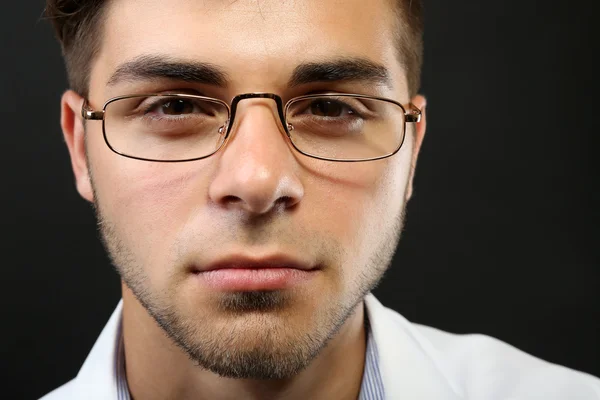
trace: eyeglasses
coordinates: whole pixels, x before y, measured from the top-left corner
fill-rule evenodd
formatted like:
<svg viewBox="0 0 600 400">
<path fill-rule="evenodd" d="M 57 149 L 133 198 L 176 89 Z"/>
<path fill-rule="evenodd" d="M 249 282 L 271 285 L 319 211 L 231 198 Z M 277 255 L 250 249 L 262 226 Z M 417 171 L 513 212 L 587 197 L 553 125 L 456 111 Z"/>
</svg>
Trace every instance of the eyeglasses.
<svg viewBox="0 0 600 400">
<path fill-rule="evenodd" d="M 87 100 L 82 107 L 82 117 L 87 120 L 102 120 L 104 139 L 109 148 L 119 155 L 135 159 L 159 162 L 181 162 L 197 160 L 211 156 L 222 148 L 230 136 L 238 103 L 243 99 L 262 98 L 276 101 L 278 114 L 287 137 L 294 148 L 306 156 L 329 161 L 352 162 L 376 160 L 389 157 L 398 152 L 404 140 L 407 123 L 420 122 L 421 111 L 411 104 L 407 105 L 408 111 L 399 103 L 389 99 L 356 94 L 322 94 L 308 95 L 292 98 L 284 105 L 280 96 L 270 93 L 249 93 L 235 96 L 230 105 L 218 99 L 190 94 L 152 94 L 120 96 L 107 100 L 101 111 L 89 110 Z"/>
</svg>

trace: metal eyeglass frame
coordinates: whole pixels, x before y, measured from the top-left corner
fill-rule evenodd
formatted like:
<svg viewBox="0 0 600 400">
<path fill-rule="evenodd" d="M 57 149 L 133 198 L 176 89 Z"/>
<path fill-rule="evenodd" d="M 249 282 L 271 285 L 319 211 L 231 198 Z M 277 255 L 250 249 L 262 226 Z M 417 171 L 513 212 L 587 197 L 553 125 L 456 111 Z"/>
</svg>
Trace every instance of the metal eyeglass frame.
<svg viewBox="0 0 600 400">
<path fill-rule="evenodd" d="M 242 100 L 256 98 L 264 98 L 274 100 L 277 106 L 278 114 L 288 140 L 296 151 L 306 156 L 317 159 L 335 162 L 359 162 L 379 160 L 390 157 L 397 153 L 403 145 L 406 131 L 406 123 L 413 123 L 420 122 L 422 113 L 414 104 L 410 103 L 406 107 L 396 101 L 387 98 L 356 94 L 336 93 L 312 94 L 292 98 L 284 105 L 282 99 L 279 95 L 271 93 L 251 93 L 239 94 L 233 98 L 230 105 L 221 100 L 204 96 L 180 93 L 147 94 L 125 95 L 111 98 L 104 103 L 102 110 L 92 110 L 88 108 L 88 102 L 84 99 L 81 114 L 84 120 L 102 120 L 103 137 L 108 147 L 115 153 L 128 158 L 157 162 L 185 162 L 199 160 L 210 157 L 224 147 L 229 138 L 236 112 L 238 103 Z M 205 156 L 179 160 L 160 160 L 138 157 L 122 153 L 113 148 L 107 138 L 105 126 L 105 117 L 107 105 L 119 100 L 147 96 L 173 96 L 211 101 L 225 106 L 230 114 L 227 123 L 227 130 L 222 142 L 216 150 Z M 402 141 L 392 153 L 381 156 L 362 159 L 337 159 L 318 156 L 305 152 L 297 147 L 291 138 L 290 127 L 285 118 L 288 107 L 295 102 L 313 98 L 329 97 L 350 97 L 384 101 L 400 107 L 404 113 L 404 121 Z"/>
</svg>

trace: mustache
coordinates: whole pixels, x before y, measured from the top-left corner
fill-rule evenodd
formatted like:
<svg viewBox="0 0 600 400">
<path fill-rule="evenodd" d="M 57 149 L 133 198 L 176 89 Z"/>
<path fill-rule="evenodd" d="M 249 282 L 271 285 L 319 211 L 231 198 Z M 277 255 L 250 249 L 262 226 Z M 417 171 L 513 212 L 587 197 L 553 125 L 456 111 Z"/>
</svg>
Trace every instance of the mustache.
<svg viewBox="0 0 600 400">
<path fill-rule="evenodd" d="M 232 221 L 212 220 L 208 224 L 198 225 L 189 224 L 181 230 L 179 237 L 175 239 L 170 250 L 172 257 L 173 264 L 188 265 L 200 263 L 212 262 L 216 259 L 230 255 L 242 255 L 246 257 L 261 257 L 266 255 L 281 254 L 304 260 L 314 260 L 325 265 L 337 259 L 341 259 L 346 251 L 336 239 L 337 235 L 323 230 L 313 230 L 301 223 L 294 223 L 285 217 L 275 219 L 262 217 L 252 219 L 248 221 Z"/>
<path fill-rule="evenodd" d="M 274 216 L 269 214 L 256 216 L 243 215 L 239 218 L 226 218 L 222 220 L 211 220 L 210 225 L 198 226 L 188 226 L 186 230 L 186 239 L 194 243 L 209 243 L 214 242 L 222 245 L 230 243 L 250 247 L 258 247 L 275 243 L 284 246 L 294 246 L 299 243 L 308 242 L 315 243 L 319 242 L 323 243 L 328 242 L 332 245 L 332 238 L 337 236 L 322 229 L 315 231 L 307 228 L 306 224 L 296 221 L 292 221 L 288 216 Z"/>
</svg>

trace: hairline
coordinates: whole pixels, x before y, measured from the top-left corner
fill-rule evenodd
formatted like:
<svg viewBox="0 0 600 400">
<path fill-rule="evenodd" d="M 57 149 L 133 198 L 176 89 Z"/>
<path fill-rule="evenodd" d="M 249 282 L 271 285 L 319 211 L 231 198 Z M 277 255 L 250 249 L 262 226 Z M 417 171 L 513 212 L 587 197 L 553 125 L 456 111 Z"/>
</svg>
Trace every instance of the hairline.
<svg viewBox="0 0 600 400">
<path fill-rule="evenodd" d="M 79 57 L 77 66 L 73 59 L 73 43 L 70 50 L 71 56 L 67 56 L 67 51 L 63 48 L 63 53 L 67 66 L 69 86 L 85 98 L 89 98 L 91 79 L 93 67 L 97 61 L 106 37 L 105 22 L 108 17 L 110 4 L 114 0 L 100 0 L 97 12 L 89 16 L 92 20 L 88 34 L 90 45 L 87 57 Z M 400 65 L 408 86 L 408 92 L 411 97 L 418 93 L 420 81 L 419 76 L 411 78 L 410 74 L 420 75 L 421 65 L 417 65 L 418 71 L 411 71 L 410 58 L 406 52 L 414 46 L 410 45 L 412 30 L 411 25 L 406 15 L 406 11 L 401 4 L 401 0 L 387 0 L 388 5 L 392 8 L 394 14 L 392 32 L 397 61 Z M 84 69 L 78 73 L 72 73 L 75 68 Z M 71 41 L 77 40 L 73 37 Z"/>
</svg>

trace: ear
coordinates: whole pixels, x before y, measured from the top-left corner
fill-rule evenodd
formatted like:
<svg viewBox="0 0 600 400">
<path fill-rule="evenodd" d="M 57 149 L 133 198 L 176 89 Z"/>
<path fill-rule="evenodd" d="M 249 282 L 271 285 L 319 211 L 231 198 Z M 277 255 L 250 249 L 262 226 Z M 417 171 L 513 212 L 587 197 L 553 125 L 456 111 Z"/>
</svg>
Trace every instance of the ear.
<svg viewBox="0 0 600 400">
<path fill-rule="evenodd" d="M 90 202 L 94 202 L 94 198 L 89 169 L 86 156 L 85 139 L 85 133 L 81 111 L 84 100 L 80 95 L 73 91 L 69 90 L 63 94 L 61 101 L 61 125 L 65 141 L 67 145 L 70 155 L 71 163 L 75 178 L 77 190 L 82 197 Z"/>
<path fill-rule="evenodd" d="M 407 202 L 412 197 L 413 191 L 413 183 L 417 160 L 424 137 L 426 129 L 426 98 L 420 95 L 418 95 L 413 98 L 412 102 L 421 112 L 421 118 L 420 122 L 415 123 L 414 141 L 410 172 L 406 194 L 406 198 Z"/>
</svg>

